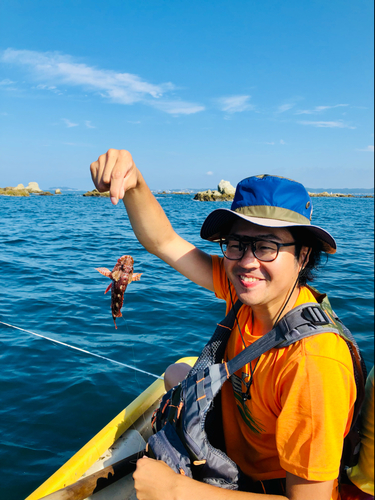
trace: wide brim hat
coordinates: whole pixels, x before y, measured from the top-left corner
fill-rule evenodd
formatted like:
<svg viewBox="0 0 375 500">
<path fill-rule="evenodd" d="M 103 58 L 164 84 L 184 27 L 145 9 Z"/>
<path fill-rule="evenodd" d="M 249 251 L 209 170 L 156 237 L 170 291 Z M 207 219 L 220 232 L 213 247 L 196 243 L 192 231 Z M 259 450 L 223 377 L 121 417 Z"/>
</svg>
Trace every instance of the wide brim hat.
<svg viewBox="0 0 375 500">
<path fill-rule="evenodd" d="M 321 243 L 321 247 L 327 254 L 335 254 L 337 246 L 334 238 L 323 228 L 311 224 L 312 213 L 313 209 L 311 199 L 307 191 L 303 185 L 295 181 L 281 177 L 269 175 L 260 175 L 247 178 L 241 181 L 237 186 L 231 209 L 219 208 L 210 213 L 204 222 L 201 229 L 201 237 L 206 240 L 213 241 L 220 241 L 220 239 L 236 220 L 243 219 L 259 226 L 280 228 L 299 227 L 304 228 Z"/>
</svg>

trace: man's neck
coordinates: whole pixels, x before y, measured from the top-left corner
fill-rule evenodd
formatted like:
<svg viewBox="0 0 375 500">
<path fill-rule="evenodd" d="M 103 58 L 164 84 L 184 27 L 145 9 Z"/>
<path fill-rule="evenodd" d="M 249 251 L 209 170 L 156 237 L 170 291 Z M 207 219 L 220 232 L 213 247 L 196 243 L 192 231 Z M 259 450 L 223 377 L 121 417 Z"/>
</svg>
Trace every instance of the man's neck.
<svg viewBox="0 0 375 500">
<path fill-rule="evenodd" d="M 268 304 L 267 307 L 261 306 L 255 306 L 252 308 L 253 312 L 254 328 L 263 335 L 269 332 L 281 318 L 287 314 L 291 310 L 292 310 L 298 298 L 300 292 L 300 288 L 296 287 L 289 299 L 290 291 L 288 293 L 283 301 L 273 304 Z"/>
</svg>

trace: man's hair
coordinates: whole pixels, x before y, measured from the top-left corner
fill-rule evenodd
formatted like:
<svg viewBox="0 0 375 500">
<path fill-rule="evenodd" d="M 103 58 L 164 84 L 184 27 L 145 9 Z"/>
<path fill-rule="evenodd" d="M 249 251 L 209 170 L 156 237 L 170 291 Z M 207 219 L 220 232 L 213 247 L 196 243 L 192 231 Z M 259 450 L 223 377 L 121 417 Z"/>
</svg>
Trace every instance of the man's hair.
<svg viewBox="0 0 375 500">
<path fill-rule="evenodd" d="M 301 251 L 303 246 L 309 247 L 311 250 L 308 261 L 303 270 L 300 272 L 298 280 L 298 286 L 305 286 L 308 281 L 313 281 L 315 277 L 314 273 L 317 269 L 321 261 L 324 252 L 322 243 L 307 229 L 300 227 L 290 227 L 289 230 L 295 242 L 296 242 L 295 253 L 296 258 L 299 259 Z"/>
</svg>

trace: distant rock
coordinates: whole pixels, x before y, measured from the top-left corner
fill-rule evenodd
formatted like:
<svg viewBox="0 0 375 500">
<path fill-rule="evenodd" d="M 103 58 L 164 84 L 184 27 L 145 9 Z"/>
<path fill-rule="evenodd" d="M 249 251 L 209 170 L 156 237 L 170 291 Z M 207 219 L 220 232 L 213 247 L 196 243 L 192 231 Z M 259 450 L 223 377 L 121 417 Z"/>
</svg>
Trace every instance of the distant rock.
<svg viewBox="0 0 375 500">
<path fill-rule="evenodd" d="M 223 195 L 229 196 L 233 196 L 234 197 L 236 189 L 231 185 L 229 181 L 221 180 L 219 184 L 218 185 L 218 191 Z"/>
<path fill-rule="evenodd" d="M 218 189 L 213 191 L 209 190 L 199 192 L 194 196 L 194 200 L 203 201 L 229 201 L 233 200 L 235 192 L 235 188 L 227 181 L 223 180 L 218 184 Z"/>
<path fill-rule="evenodd" d="M 42 191 L 39 187 L 38 182 L 30 182 L 26 188 L 23 184 L 19 184 L 15 187 L 0 188 L 0 194 L 4 195 L 13 196 L 29 196 L 30 194 L 37 195 L 41 195 L 52 196 L 52 193 L 46 191 Z"/>
<path fill-rule="evenodd" d="M 319 193 L 309 193 L 310 197 L 332 197 L 336 198 L 338 197 L 343 198 L 343 197 L 347 198 L 351 198 L 355 197 L 355 196 L 351 194 L 335 193 L 329 193 L 326 191 Z"/>
<path fill-rule="evenodd" d="M 25 189 L 31 193 L 42 193 L 42 191 L 39 186 L 37 182 L 29 182 L 28 186 Z"/>
<path fill-rule="evenodd" d="M 109 197 L 110 195 L 109 191 L 101 193 L 97 189 L 93 189 L 95 190 L 89 191 L 83 194 L 83 196 L 88 197 Z"/>
<path fill-rule="evenodd" d="M 17 188 L 9 187 L 4 188 L 0 188 L 0 195 L 9 196 L 19 196 L 28 197 L 31 195 L 30 194 L 26 189 L 22 189 L 17 186 Z"/>
<path fill-rule="evenodd" d="M 62 194 L 61 190 L 59 189 L 55 189 L 55 194 L 58 195 Z"/>
</svg>

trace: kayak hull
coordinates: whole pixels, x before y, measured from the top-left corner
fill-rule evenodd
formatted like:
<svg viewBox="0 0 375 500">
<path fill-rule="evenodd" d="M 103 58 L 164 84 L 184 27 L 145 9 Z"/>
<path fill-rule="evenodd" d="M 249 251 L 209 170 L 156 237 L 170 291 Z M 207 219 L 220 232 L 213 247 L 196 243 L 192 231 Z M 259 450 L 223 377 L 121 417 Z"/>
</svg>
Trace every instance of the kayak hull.
<svg viewBox="0 0 375 500">
<path fill-rule="evenodd" d="M 80 479 L 121 460 L 145 448 L 148 438 L 152 435 L 151 418 L 154 411 L 159 405 L 159 401 L 165 392 L 163 380 L 157 380 L 110 422 L 80 450 L 29 496 L 24 500 L 38 500 L 52 493 L 76 482 Z M 136 500 L 132 477 L 131 475 L 121 479 L 113 484 L 89 497 L 90 500 Z M 187 363 L 192 366 L 197 358 L 190 357 L 181 359 L 177 362 Z"/>
</svg>

